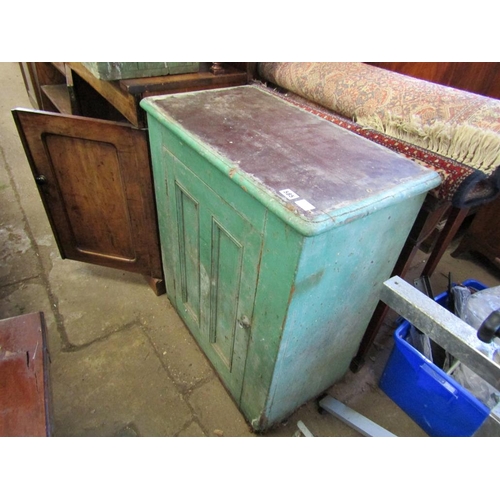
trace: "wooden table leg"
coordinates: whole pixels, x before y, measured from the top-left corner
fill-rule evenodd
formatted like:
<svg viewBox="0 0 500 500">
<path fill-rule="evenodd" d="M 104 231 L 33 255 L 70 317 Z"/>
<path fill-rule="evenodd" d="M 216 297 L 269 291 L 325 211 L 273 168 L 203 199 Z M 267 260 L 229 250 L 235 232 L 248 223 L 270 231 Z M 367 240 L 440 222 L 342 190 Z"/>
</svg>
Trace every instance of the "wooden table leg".
<svg viewBox="0 0 500 500">
<path fill-rule="evenodd" d="M 444 227 L 439 236 L 423 270 L 422 275 L 431 277 L 444 253 L 453 239 L 470 209 L 461 209 L 454 207 L 452 207 Z"/>
</svg>

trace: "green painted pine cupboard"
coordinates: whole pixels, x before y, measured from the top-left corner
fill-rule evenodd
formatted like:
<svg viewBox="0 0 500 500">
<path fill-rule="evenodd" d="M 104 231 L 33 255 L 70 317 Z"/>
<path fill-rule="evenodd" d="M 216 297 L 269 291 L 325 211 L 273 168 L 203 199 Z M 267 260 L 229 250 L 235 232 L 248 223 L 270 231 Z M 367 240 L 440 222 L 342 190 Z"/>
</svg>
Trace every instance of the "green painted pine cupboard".
<svg viewBox="0 0 500 500">
<path fill-rule="evenodd" d="M 386 149 L 294 106 L 256 85 L 147 98 L 140 105 L 147 111 L 162 254 L 168 297 L 207 356 L 240 409 L 255 430 L 264 430 L 286 418 L 300 405 L 315 397 L 344 376 L 354 356 L 379 297 L 379 289 L 393 267 L 428 190 L 440 184 L 438 175 Z"/>
</svg>

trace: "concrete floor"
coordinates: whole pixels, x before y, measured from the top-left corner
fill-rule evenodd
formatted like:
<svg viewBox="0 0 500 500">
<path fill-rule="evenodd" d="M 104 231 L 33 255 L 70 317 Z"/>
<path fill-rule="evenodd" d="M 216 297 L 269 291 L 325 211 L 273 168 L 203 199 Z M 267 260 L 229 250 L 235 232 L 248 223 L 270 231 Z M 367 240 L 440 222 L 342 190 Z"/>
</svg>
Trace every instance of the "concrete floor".
<svg viewBox="0 0 500 500">
<path fill-rule="evenodd" d="M 47 322 L 55 436 L 210 436 L 255 437 L 208 362 L 170 304 L 166 295 L 157 298 L 141 276 L 61 259 L 9 110 L 15 107 L 31 107 L 17 63 L 0 63 L 0 251 L 0 319 L 42 310 Z M 328 393 L 398 436 L 427 436 L 424 432 L 379 389 L 377 384 L 391 350 L 393 325 L 390 321 L 380 334 L 364 367 L 356 374 L 349 372 L 344 379 L 329 389 Z M 315 436 L 328 437 L 339 436 L 356 437 L 360 434 L 330 415 L 318 413 L 315 402 L 309 402 L 297 410 L 287 421 L 260 437 L 293 436 L 297 430 L 297 421 L 301 419 Z M 436 292 L 446 289 L 448 272 L 458 281 L 473 277 L 489 286 L 500 285 L 500 272 L 470 255 L 454 260 L 447 252 L 431 281 Z M 425 258 L 423 252 L 414 260 L 413 274 L 417 277 Z"/>
</svg>

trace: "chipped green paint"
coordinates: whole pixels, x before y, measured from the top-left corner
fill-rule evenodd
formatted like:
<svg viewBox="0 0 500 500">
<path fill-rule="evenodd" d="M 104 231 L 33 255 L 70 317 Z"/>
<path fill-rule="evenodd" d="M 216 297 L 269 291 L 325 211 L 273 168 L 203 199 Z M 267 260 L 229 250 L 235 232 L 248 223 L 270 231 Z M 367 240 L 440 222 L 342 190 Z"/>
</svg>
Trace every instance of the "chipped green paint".
<svg viewBox="0 0 500 500">
<path fill-rule="evenodd" d="M 197 72 L 199 69 L 199 62 L 83 62 L 82 64 L 97 78 L 103 80 L 114 80 L 136 78 L 149 77 Z"/>
</svg>

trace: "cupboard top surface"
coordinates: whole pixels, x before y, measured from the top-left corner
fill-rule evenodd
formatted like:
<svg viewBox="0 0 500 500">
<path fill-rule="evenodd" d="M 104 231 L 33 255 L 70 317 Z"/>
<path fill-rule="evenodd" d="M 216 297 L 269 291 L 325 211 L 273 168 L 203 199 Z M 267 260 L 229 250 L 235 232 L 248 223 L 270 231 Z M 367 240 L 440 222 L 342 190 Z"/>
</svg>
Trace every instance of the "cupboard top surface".
<svg viewBox="0 0 500 500">
<path fill-rule="evenodd" d="M 368 207 L 381 202 L 387 204 L 402 198 L 422 193 L 440 184 L 436 173 L 422 167 L 379 145 L 343 129 L 254 86 L 239 87 L 149 98 L 142 101 L 141 105 L 162 123 L 200 150 L 211 153 L 227 166 L 227 173 L 235 182 L 273 201 L 271 205 L 287 211 L 287 218 L 299 217 L 306 224 L 332 222 L 363 215 Z"/>
</svg>

